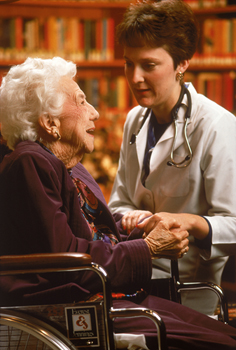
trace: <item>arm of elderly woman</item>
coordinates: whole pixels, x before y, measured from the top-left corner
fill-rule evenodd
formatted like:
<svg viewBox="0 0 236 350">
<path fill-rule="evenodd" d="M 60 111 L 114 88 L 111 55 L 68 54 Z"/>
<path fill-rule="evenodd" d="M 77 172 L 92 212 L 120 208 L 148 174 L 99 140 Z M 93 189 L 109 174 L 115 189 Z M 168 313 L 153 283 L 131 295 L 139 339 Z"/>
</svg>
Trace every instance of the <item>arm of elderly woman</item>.
<svg viewBox="0 0 236 350">
<path fill-rule="evenodd" d="M 172 245 L 165 250 L 169 257 L 178 257 L 183 250 L 183 245 L 187 244 L 186 233 L 179 229 L 172 219 L 164 227 L 162 223 L 149 225 L 151 242 L 142 239 L 128 240 L 113 246 L 102 241 L 93 241 L 89 227 L 81 212 L 77 192 L 68 172 L 63 163 L 36 143 L 26 141 L 20 143 L 9 157 L 5 158 L 2 164 L 0 187 L 2 197 L 0 214 L 1 218 L 1 229 L 4 235 L 0 250 L 2 254 L 24 254 L 42 252 L 82 252 L 91 254 L 93 261 L 103 266 L 107 271 L 111 279 L 113 287 L 118 287 L 137 283 L 141 284 L 145 283 L 150 279 L 152 266 L 150 256 L 151 246 L 156 247 L 159 241 L 159 250 L 154 250 L 152 255 L 158 256 L 164 254 L 159 238 L 160 232 L 173 236 Z M 97 198 L 103 203 L 103 209 L 112 230 L 120 239 L 115 223 L 101 193 L 96 194 Z M 80 172 L 81 180 L 87 182 L 92 191 L 96 191 L 92 178 L 84 169 L 84 175 Z M 171 234 L 172 227 L 178 232 Z"/>
<path fill-rule="evenodd" d="M 92 241 L 91 233 L 87 223 L 82 214 L 76 189 L 64 164 L 53 155 L 44 150 L 41 146 L 34 142 L 26 141 L 20 143 L 9 157 L 5 158 L 1 165 L 0 184 L 1 202 L 0 200 L 1 242 L 0 251 L 1 255 L 53 252 L 81 252 L 91 254 L 93 261 L 103 266 L 107 271 L 111 279 L 113 287 L 131 284 L 140 281 L 146 283 L 151 276 L 151 262 L 149 248 L 142 239 L 126 242 L 122 242 L 113 247 L 109 244 L 102 241 Z M 107 207 L 107 216 L 111 215 Z M 91 176 L 87 173 L 87 178 Z"/>
</svg>

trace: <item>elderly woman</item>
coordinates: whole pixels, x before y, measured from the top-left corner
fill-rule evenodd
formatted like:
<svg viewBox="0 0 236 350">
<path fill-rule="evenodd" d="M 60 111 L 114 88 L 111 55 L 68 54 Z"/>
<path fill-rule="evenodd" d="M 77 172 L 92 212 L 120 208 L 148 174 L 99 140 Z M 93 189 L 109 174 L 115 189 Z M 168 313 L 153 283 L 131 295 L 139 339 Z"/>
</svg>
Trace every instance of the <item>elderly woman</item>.
<svg viewBox="0 0 236 350">
<path fill-rule="evenodd" d="M 121 235 L 100 191 L 98 186 L 80 162 L 84 154 L 93 151 L 95 122 L 99 116 L 96 110 L 87 102 L 84 94 L 74 80 L 76 69 L 76 65 L 59 58 L 49 60 L 29 59 L 23 64 L 12 68 L 3 80 L 0 92 L 0 118 L 2 134 L 12 152 L 5 156 L 0 166 L 0 189 L 1 255 L 38 253 L 47 252 L 82 252 L 91 254 L 93 261 L 98 263 L 106 269 L 110 277 L 114 291 L 133 291 L 146 286 L 151 281 L 152 257 L 166 256 L 176 258 L 181 256 L 188 248 L 188 232 L 180 229 L 177 220 L 156 221 L 149 223 L 148 218 L 144 228 L 147 237 L 143 239 L 141 230 L 137 229 L 128 237 Z M 163 317 L 167 329 L 169 346 L 178 349 L 188 345 L 193 349 L 216 349 L 219 343 L 226 349 L 233 349 L 236 345 L 236 330 L 193 312 L 180 305 L 149 296 L 141 304 L 145 306 L 155 308 Z M 73 280 L 66 280 L 64 276 L 53 278 L 38 275 L 34 277 L 0 277 L 1 302 L 6 305 L 33 304 L 79 300 L 95 290 L 99 284 L 95 277 L 88 273 L 73 275 Z M 155 333 L 151 326 L 139 322 L 134 324 L 130 321 L 129 325 L 117 323 L 117 331 L 136 331 L 154 337 Z M 166 247 L 166 241 L 172 242 Z M 151 342 L 151 347 L 155 348 L 155 344 Z"/>
<path fill-rule="evenodd" d="M 118 170 L 109 204 L 112 214 L 123 214 L 122 225 L 130 231 L 140 219 L 152 213 L 161 218 L 174 217 L 189 234 L 189 252 L 179 262 L 180 282 L 207 281 L 219 284 L 228 254 L 232 254 L 232 244 L 236 244 L 236 196 L 231 194 L 236 193 L 236 159 L 235 155 L 236 143 L 236 119 L 234 115 L 196 91 L 192 83 L 184 83 L 184 74 L 187 70 L 198 43 L 198 25 L 190 6 L 181 0 L 168 0 L 162 1 L 144 0 L 130 6 L 117 29 L 117 40 L 124 48 L 125 74 L 130 87 L 139 105 L 130 111 L 126 120 Z M 212 291 L 190 292 L 182 295 L 182 304 L 207 314 L 214 314 L 218 300 Z M 163 278 L 169 275 L 170 269 L 169 260 L 156 258 L 153 262 L 153 278 Z"/>
</svg>

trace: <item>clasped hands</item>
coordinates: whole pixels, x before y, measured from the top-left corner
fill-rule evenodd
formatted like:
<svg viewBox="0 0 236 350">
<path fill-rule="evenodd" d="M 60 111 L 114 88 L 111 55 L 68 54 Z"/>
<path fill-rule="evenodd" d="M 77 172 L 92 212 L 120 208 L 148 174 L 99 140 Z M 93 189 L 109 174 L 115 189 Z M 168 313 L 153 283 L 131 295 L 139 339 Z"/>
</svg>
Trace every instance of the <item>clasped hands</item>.
<svg viewBox="0 0 236 350">
<path fill-rule="evenodd" d="M 182 257 L 189 250 L 188 246 L 189 242 L 188 238 L 189 234 L 187 230 L 183 229 L 177 219 L 172 217 L 169 215 L 163 216 L 159 214 L 154 214 L 147 212 L 143 215 L 142 211 L 137 211 L 136 220 L 141 219 L 139 220 L 145 219 L 141 222 L 135 224 L 136 228 L 137 227 L 144 230 L 143 238 L 149 248 L 152 258 L 160 258 L 177 259 Z M 123 227 L 125 226 L 123 223 L 127 224 L 127 215 L 122 221 Z M 132 225 L 128 227 L 132 228 Z"/>
</svg>

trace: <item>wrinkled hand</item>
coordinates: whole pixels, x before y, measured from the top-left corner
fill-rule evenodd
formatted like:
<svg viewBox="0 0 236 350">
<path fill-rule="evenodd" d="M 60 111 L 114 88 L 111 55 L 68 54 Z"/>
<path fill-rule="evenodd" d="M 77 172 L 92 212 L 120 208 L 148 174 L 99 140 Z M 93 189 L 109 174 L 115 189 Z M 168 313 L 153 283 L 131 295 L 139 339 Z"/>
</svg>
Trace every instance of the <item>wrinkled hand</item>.
<svg viewBox="0 0 236 350">
<path fill-rule="evenodd" d="M 189 250 L 188 246 L 189 242 L 188 238 L 189 234 L 186 230 L 181 229 L 180 225 L 176 219 L 169 217 L 163 220 L 158 214 L 154 214 L 151 218 L 146 219 L 138 225 L 138 228 L 144 229 L 146 238 L 144 239 L 148 246 L 151 254 L 152 258 L 161 258 L 176 259 L 180 258 Z"/>
<path fill-rule="evenodd" d="M 132 210 L 134 211 L 130 211 L 126 212 L 122 218 L 122 225 L 123 229 L 127 231 L 128 234 L 135 228 L 140 221 L 147 217 L 149 217 L 153 215 L 152 213 L 148 211 L 138 210 Z"/>
</svg>

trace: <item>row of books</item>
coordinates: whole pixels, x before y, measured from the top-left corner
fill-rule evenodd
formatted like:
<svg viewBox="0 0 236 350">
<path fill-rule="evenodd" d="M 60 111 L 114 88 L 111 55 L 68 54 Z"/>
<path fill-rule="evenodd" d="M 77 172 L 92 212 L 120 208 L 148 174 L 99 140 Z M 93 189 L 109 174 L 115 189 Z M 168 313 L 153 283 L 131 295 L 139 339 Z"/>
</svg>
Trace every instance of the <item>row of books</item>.
<svg viewBox="0 0 236 350">
<path fill-rule="evenodd" d="M 203 22 L 202 31 L 202 52 L 203 54 L 219 55 L 236 54 L 236 18 L 230 19 L 220 19 L 208 18 Z"/>
<path fill-rule="evenodd" d="M 104 76 L 101 78 L 88 78 L 84 79 L 78 78 L 77 82 L 80 87 L 84 92 L 86 96 L 88 102 L 100 110 L 110 109 L 114 109 L 126 111 L 128 110 L 135 104 L 133 96 L 128 86 L 127 80 L 124 75 L 120 75 L 115 77 L 108 77 Z"/>
<path fill-rule="evenodd" d="M 200 93 L 204 95 L 220 105 L 228 110 L 228 111 L 236 113 L 236 72 L 233 71 L 228 73 L 212 73 L 208 72 L 204 73 L 200 73 L 196 75 L 191 73 L 186 73 L 185 77 L 185 81 L 191 81 L 199 94 Z"/>
<path fill-rule="evenodd" d="M 113 18 L 106 18 L 99 20 L 81 20 L 77 18 L 58 18 L 54 17 L 44 18 L 25 19 L 21 17 L 15 18 L 0 18 L 0 60 L 5 61 L 16 60 L 23 61 L 29 56 L 35 57 L 50 58 L 57 55 L 76 62 L 85 60 L 92 61 L 109 61 L 114 59 L 114 53 L 115 31 Z M 195 65 L 236 65 L 236 18 L 232 19 L 221 19 L 207 18 L 202 25 L 202 30 L 201 41 L 198 52 L 193 56 L 192 63 Z"/>
<path fill-rule="evenodd" d="M 78 79 L 77 81 L 80 87 L 86 94 L 88 102 L 100 110 L 112 109 L 120 111 L 127 111 L 135 105 L 137 104 L 128 86 L 126 78 L 123 75 L 115 77 L 105 77 L 98 79 Z M 231 112 L 236 112 L 236 71 L 230 71 L 232 72 L 218 73 L 214 73 L 208 72 L 195 74 L 187 72 L 185 76 L 185 81 L 191 81 L 199 94 L 200 93 L 204 95 L 225 108 Z"/>
<path fill-rule="evenodd" d="M 135 105 L 137 104 L 128 86 L 126 78 L 123 75 L 115 77 L 105 77 L 98 79 L 78 79 L 77 81 L 80 87 L 86 94 L 88 102 L 100 110 L 104 110 L 109 109 L 115 111 L 127 111 Z M 236 71 L 230 71 L 232 72 L 218 73 L 210 72 L 194 74 L 189 72 L 186 73 L 185 77 L 185 81 L 191 81 L 199 94 L 200 93 L 204 95 L 225 108 L 231 112 L 236 112 Z"/>
<path fill-rule="evenodd" d="M 76 18 L 57 18 L 52 16 L 47 18 L 38 18 L 28 19 L 20 17 L 14 18 L 0 18 L 0 59 L 23 59 L 31 54 L 50 57 L 56 54 L 66 58 L 76 60 L 112 60 L 114 57 L 114 18 L 106 18 L 95 20 L 83 20 Z"/>
</svg>

